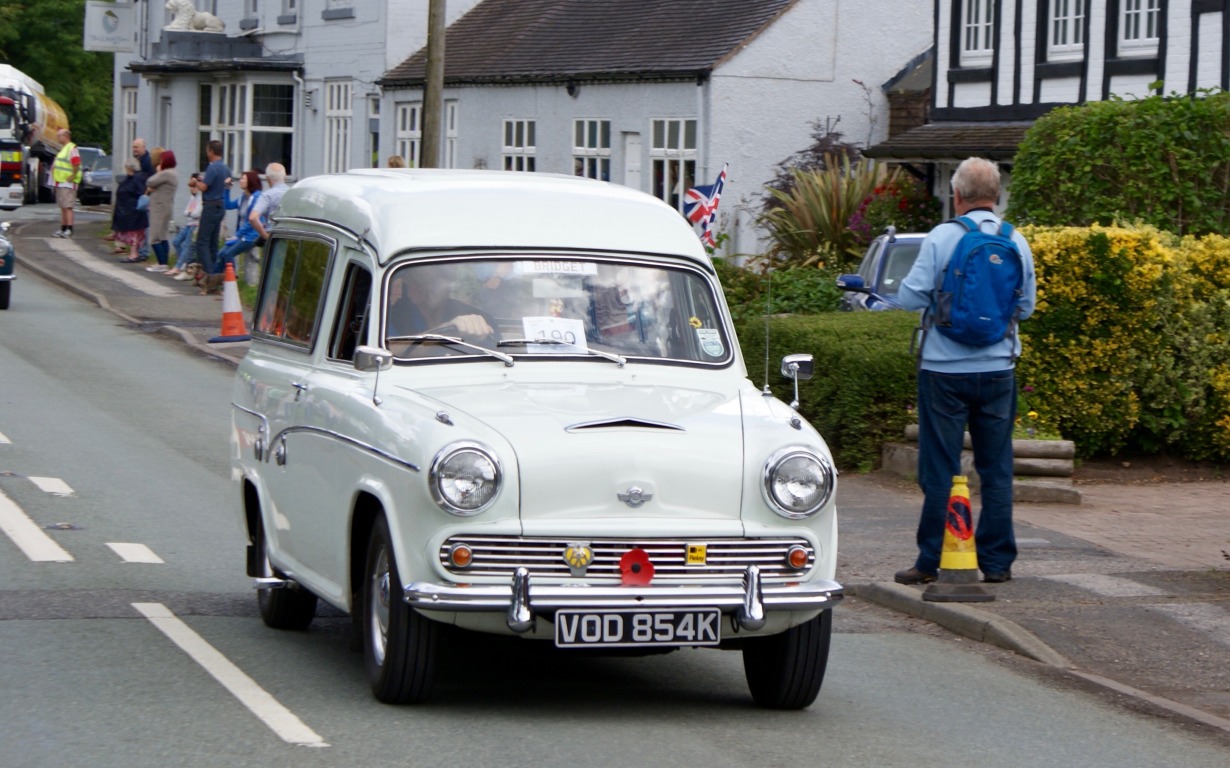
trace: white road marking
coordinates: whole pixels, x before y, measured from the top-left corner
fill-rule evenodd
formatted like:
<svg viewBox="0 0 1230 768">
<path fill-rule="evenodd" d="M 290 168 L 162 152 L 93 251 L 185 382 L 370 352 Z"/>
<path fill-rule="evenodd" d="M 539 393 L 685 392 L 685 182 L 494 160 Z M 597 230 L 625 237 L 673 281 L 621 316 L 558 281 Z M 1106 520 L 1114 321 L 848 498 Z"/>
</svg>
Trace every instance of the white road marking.
<svg viewBox="0 0 1230 768">
<path fill-rule="evenodd" d="M 176 289 L 162 285 L 145 277 L 142 267 L 140 273 L 133 271 L 134 265 L 122 265 L 102 260 L 90 254 L 71 240 L 46 238 L 45 241 L 51 248 L 67 258 L 95 272 L 118 281 L 149 296 L 162 297 L 174 297 L 182 295 Z"/>
<path fill-rule="evenodd" d="M 11 444 L 11 440 L 0 431 L 0 444 Z"/>
<path fill-rule="evenodd" d="M 1223 645 L 1230 646 L 1230 615 L 1223 609 L 1209 603 L 1188 603 L 1150 606 L 1150 609 L 1165 614 L 1189 627 L 1212 636 L 1215 641 Z"/>
<path fill-rule="evenodd" d="M 1104 597 L 1151 597 L 1172 595 L 1172 593 L 1127 579 L 1099 574 L 1068 574 L 1044 576 L 1043 578 L 1073 585 L 1087 590 Z"/>
<path fill-rule="evenodd" d="M 70 496 L 74 495 L 73 489 L 61 479 L 57 478 L 29 476 L 28 479 L 33 483 L 41 490 L 47 493 L 60 496 Z"/>
<path fill-rule="evenodd" d="M 0 528 L 26 555 L 33 562 L 71 562 L 75 559 L 31 520 L 16 503 L 9 499 L 0 489 Z"/>
<path fill-rule="evenodd" d="M 165 607 L 158 603 L 132 603 L 133 607 L 143 615 L 160 631 L 193 659 L 281 738 L 288 743 L 314 747 L 329 747 L 321 738 L 297 717 Z"/>
<path fill-rule="evenodd" d="M 131 563 L 141 563 L 160 564 L 165 562 L 147 546 L 139 543 L 106 543 L 123 561 Z"/>
</svg>

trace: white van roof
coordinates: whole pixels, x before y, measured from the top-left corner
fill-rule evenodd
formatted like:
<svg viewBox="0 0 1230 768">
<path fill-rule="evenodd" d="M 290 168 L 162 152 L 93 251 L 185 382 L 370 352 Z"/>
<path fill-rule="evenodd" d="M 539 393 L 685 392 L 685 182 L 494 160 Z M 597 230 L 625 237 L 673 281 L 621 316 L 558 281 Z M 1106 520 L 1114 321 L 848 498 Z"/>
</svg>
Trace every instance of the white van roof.
<svg viewBox="0 0 1230 768">
<path fill-rule="evenodd" d="M 326 221 L 363 237 L 375 247 L 382 262 L 406 250 L 458 248 L 573 249 L 664 255 L 687 258 L 710 268 L 710 261 L 694 230 L 678 212 L 653 196 L 618 185 L 589 179 L 544 173 L 427 169 L 366 169 L 309 177 L 297 182 L 284 196 L 276 218 Z"/>
</svg>

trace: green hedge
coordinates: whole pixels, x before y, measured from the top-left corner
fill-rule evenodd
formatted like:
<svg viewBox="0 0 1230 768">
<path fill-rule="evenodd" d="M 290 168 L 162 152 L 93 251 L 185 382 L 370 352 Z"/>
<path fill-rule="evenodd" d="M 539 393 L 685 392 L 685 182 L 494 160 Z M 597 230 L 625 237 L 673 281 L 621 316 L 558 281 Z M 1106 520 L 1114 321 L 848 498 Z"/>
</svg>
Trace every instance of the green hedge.
<svg viewBox="0 0 1230 768">
<path fill-rule="evenodd" d="M 745 318 L 760 317 L 766 314 L 809 314 L 833 312 L 838 309 L 842 295 L 835 282 L 842 270 L 836 267 L 827 268 L 811 266 L 788 266 L 764 273 L 755 269 L 736 266 L 716 257 L 713 261 L 733 318 L 737 322 Z"/>
<path fill-rule="evenodd" d="M 1139 221 L 1179 235 L 1228 232 L 1230 223 L 1230 93 L 1220 92 L 1168 97 L 1157 96 L 1129 101 L 1114 99 L 1056 108 L 1035 122 L 1026 135 L 1014 160 L 1008 217 L 1013 223 L 1053 226 L 1083 226 L 1124 221 Z"/>
<path fill-rule="evenodd" d="M 867 471 L 878 465 L 883 442 L 900 440 L 905 426 L 915 420 L 912 411 L 916 397 L 915 359 L 909 352 L 909 344 L 917 319 L 916 314 L 903 312 L 836 312 L 817 315 L 774 316 L 769 319 L 769 385 L 776 396 L 788 403 L 793 397 L 793 384 L 780 376 L 780 361 L 785 354 L 808 353 L 815 355 L 815 376 L 800 385 L 800 413 L 824 436 L 840 469 Z M 765 318 L 752 316 L 736 324 L 750 378 L 760 387 L 765 382 Z"/>
</svg>

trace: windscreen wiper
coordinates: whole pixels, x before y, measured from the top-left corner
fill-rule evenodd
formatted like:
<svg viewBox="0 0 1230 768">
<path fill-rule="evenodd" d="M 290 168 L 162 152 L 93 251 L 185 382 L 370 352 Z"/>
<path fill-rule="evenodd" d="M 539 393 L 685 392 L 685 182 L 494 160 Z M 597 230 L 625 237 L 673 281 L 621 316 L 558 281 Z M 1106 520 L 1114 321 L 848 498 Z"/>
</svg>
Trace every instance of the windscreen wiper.
<svg viewBox="0 0 1230 768">
<path fill-rule="evenodd" d="M 507 354 L 468 342 L 461 338 L 437 334 L 419 334 L 413 335 L 387 337 L 386 344 L 390 342 L 433 343 L 448 344 L 463 348 L 477 351 L 501 361 L 508 367 L 512 367 L 515 362 L 514 358 Z M 398 357 L 396 359 L 406 360 L 412 358 Z"/>
<path fill-rule="evenodd" d="M 571 351 L 600 357 L 617 363 L 620 368 L 626 364 L 626 358 L 617 354 L 589 348 L 582 348 L 568 342 L 557 339 L 531 339 L 521 338 L 519 339 L 506 339 L 497 343 L 499 347 L 510 346 L 550 345 L 571 347 Z"/>
</svg>

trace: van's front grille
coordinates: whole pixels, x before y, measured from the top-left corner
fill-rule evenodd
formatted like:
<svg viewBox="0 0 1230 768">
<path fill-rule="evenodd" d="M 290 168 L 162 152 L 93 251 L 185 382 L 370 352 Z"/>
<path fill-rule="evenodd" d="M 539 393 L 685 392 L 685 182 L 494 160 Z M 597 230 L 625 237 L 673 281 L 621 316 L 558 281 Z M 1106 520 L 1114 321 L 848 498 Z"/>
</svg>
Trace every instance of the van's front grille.
<svg viewBox="0 0 1230 768">
<path fill-rule="evenodd" d="M 629 551 L 638 547 L 647 553 L 655 569 L 654 581 L 687 581 L 741 578 L 749 565 L 758 566 L 763 580 L 797 580 L 814 565 L 815 551 L 803 538 L 691 539 L 594 539 L 590 540 L 485 536 L 453 536 L 440 547 L 439 558 L 444 568 L 455 575 L 510 577 L 518 567 L 525 567 L 532 577 L 566 578 L 583 575 L 587 579 L 620 579 L 620 558 Z M 593 552 L 593 560 L 581 574 L 574 574 L 565 558 L 565 549 L 578 544 L 588 546 Z M 470 565 L 464 568 L 454 565 L 451 553 L 458 546 L 467 546 L 472 554 Z M 808 553 L 804 568 L 790 568 L 787 555 L 795 547 L 801 547 Z M 693 560 L 699 559 L 698 547 L 704 547 L 703 563 L 689 564 L 689 547 L 693 552 Z"/>
</svg>

